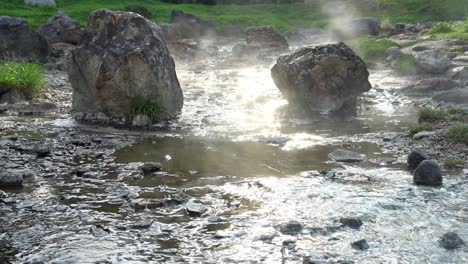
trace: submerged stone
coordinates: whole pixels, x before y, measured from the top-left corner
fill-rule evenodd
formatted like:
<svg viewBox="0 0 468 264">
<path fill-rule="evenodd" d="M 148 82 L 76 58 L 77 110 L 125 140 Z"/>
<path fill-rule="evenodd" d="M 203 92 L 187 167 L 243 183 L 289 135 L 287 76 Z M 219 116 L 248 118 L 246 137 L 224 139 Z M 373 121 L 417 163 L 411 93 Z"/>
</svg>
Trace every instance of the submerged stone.
<svg viewBox="0 0 468 264">
<path fill-rule="evenodd" d="M 355 249 L 360 250 L 366 250 L 370 248 L 366 240 L 365 239 L 361 239 L 361 240 L 356 241 L 352 243 L 351 242 L 351 246 Z"/>
<path fill-rule="evenodd" d="M 341 149 L 338 149 L 329 154 L 329 157 L 339 162 L 361 162 L 366 160 L 366 159 L 365 155 L 350 151 Z"/>
<path fill-rule="evenodd" d="M 347 226 L 351 228 L 356 229 L 360 228 L 363 224 L 362 220 L 358 218 L 351 218 L 345 217 L 340 219 L 340 223 L 344 226 Z"/>
<path fill-rule="evenodd" d="M 459 248 L 465 245 L 465 242 L 454 232 L 447 232 L 440 238 L 439 243 L 440 245 L 446 249 L 450 250 L 454 249 Z"/>
</svg>

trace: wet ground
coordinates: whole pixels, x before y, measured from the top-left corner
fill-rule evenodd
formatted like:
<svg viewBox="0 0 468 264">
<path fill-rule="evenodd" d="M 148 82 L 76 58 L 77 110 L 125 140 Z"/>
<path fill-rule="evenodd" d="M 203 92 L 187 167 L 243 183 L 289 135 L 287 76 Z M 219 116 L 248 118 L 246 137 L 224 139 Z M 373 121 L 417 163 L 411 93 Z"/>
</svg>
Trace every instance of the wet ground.
<svg viewBox="0 0 468 264">
<path fill-rule="evenodd" d="M 394 76 L 390 71 L 380 70 L 371 73 L 372 91 L 361 98 L 358 118 L 334 119 L 325 117 L 303 118 L 287 114 L 287 103 L 273 84 L 269 71 L 271 64 L 263 63 L 257 66 L 243 65 L 218 67 L 214 64 L 190 66 L 178 64 L 178 76 L 184 91 L 185 103 L 181 118 L 166 129 L 154 132 L 139 132 L 76 124 L 68 114 L 26 118 L 3 116 L 0 149 L 1 164 L 9 169 L 22 170 L 26 178 L 23 189 L 0 192 L 1 250 L 5 262 L 22 263 L 467 263 L 468 257 L 466 248 L 450 251 L 439 246 L 438 239 L 445 232 L 454 231 L 468 241 L 468 191 L 467 170 L 445 171 L 444 185 L 439 188 L 413 186 L 411 173 L 406 170 L 405 159 L 409 147 L 408 127 L 416 122 L 415 106 L 408 98 L 393 95 L 392 91 L 413 82 L 415 78 Z M 367 160 L 360 163 L 339 163 L 331 160 L 327 155 L 335 149 L 348 149 L 366 155 Z M 145 162 L 162 162 L 162 171 L 144 174 L 138 167 Z M 362 219 L 363 225 L 356 229 L 345 226 L 339 220 L 344 217 Z M 50 146 L 50 153 L 42 158 L 30 147 L 34 145 Z M 357 250 L 351 243 L 365 238 L 370 249 Z"/>
</svg>

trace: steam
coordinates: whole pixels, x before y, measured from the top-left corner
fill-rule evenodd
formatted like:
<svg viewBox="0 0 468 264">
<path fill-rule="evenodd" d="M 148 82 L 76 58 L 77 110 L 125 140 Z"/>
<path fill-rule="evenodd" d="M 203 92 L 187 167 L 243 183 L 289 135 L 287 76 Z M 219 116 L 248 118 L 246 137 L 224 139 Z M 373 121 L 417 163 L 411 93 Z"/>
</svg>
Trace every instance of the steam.
<svg viewBox="0 0 468 264">
<path fill-rule="evenodd" d="M 331 22 L 328 27 L 328 31 L 333 37 L 333 33 L 337 31 L 345 33 L 350 33 L 351 35 L 353 29 L 350 25 L 351 20 L 357 17 L 360 17 L 360 13 L 356 7 L 356 6 L 352 4 L 348 1 L 340 0 L 334 1 L 321 1 L 321 10 L 322 14 L 328 16 Z"/>
</svg>

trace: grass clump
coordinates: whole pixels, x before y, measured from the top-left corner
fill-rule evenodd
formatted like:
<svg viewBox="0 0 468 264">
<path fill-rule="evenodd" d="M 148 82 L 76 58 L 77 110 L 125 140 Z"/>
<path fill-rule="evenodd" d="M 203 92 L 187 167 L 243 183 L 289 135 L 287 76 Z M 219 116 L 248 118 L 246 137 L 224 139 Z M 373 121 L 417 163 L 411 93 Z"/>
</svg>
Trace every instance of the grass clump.
<svg viewBox="0 0 468 264">
<path fill-rule="evenodd" d="M 440 23 L 435 25 L 428 33 L 428 34 L 444 39 L 453 39 L 468 40 L 468 20 L 464 21 L 466 22 L 454 24 L 446 23 Z"/>
<path fill-rule="evenodd" d="M 451 169 L 462 168 L 465 164 L 465 160 L 461 158 L 449 158 L 444 161 L 444 167 L 447 169 Z"/>
<path fill-rule="evenodd" d="M 453 141 L 459 143 L 463 143 L 467 145 L 468 145 L 468 125 L 458 125 L 451 127 L 449 130 L 449 138 Z"/>
<path fill-rule="evenodd" d="M 39 95 L 44 90 L 45 86 L 43 75 L 42 67 L 40 65 L 33 63 L 8 62 L 0 64 L 0 92 L 5 92 L 14 89 L 20 92 L 27 99 L 31 99 Z"/>
<path fill-rule="evenodd" d="M 410 55 L 405 54 L 398 60 L 394 66 L 394 70 L 399 73 L 402 74 L 416 74 L 418 71 L 418 65 L 414 57 Z"/>
<path fill-rule="evenodd" d="M 418 133 L 418 132 L 425 131 L 429 131 L 433 130 L 433 126 L 431 124 L 427 123 L 421 123 L 423 124 L 418 124 L 410 128 L 410 135 L 412 136 Z"/>
<path fill-rule="evenodd" d="M 153 121 L 157 121 L 160 119 L 161 115 L 163 112 L 163 107 L 159 104 L 157 100 L 154 100 L 140 96 L 135 96 L 137 97 L 132 97 L 129 102 L 129 106 L 130 116 L 132 118 L 138 115 L 144 115 L 148 117 L 153 123 Z"/>
<path fill-rule="evenodd" d="M 389 48 L 394 47 L 399 45 L 393 41 L 381 39 L 363 38 L 359 38 L 347 41 L 346 44 L 350 46 L 364 61 L 367 65 L 371 67 L 376 65 L 380 61 L 382 61 L 385 57 L 385 51 Z"/>
<path fill-rule="evenodd" d="M 420 109 L 418 113 L 420 123 L 426 122 L 431 123 L 437 122 L 443 120 L 445 120 L 448 116 L 446 111 L 442 110 L 433 109 L 428 107 L 423 107 L 425 108 Z"/>
<path fill-rule="evenodd" d="M 434 35 L 435 34 L 445 33 L 449 33 L 454 31 L 454 29 L 451 24 L 443 22 L 444 23 L 439 23 L 434 26 L 429 30 L 428 34 Z"/>
</svg>

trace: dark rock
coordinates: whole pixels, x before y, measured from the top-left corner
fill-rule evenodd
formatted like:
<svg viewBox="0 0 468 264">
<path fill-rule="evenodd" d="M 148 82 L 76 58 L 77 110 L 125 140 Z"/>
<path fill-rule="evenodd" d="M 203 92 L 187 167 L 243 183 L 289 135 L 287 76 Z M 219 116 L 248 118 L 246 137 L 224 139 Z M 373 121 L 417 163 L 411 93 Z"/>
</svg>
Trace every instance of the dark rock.
<svg viewBox="0 0 468 264">
<path fill-rule="evenodd" d="M 44 61 L 49 57 L 51 50 L 49 43 L 44 37 L 31 28 L 25 19 L 21 18 L 14 18 L 6 16 L 0 16 L 0 58 L 4 59 L 8 58 Z"/>
<path fill-rule="evenodd" d="M 338 111 L 345 112 L 354 112 L 356 107 L 356 98 L 362 93 L 371 90 L 371 85 L 368 80 L 369 73 L 364 62 L 347 46 L 343 43 L 338 43 L 312 47 L 308 47 L 302 48 L 290 54 L 279 57 L 276 63 L 271 70 L 272 77 L 276 85 L 291 105 L 309 112 L 334 112 Z"/>
<path fill-rule="evenodd" d="M 352 247 L 357 250 L 366 250 L 370 248 L 366 240 L 365 239 L 361 239 L 361 240 L 356 241 L 352 243 L 351 244 Z"/>
<path fill-rule="evenodd" d="M 130 225 L 129 227 L 133 229 L 145 229 L 150 228 L 153 222 L 152 220 L 146 220 L 148 221 L 137 222 Z"/>
<path fill-rule="evenodd" d="M 433 186 L 438 186 L 442 185 L 442 181 L 443 181 L 440 167 L 439 166 L 435 161 L 431 160 L 424 160 L 417 166 L 414 172 L 413 179 L 416 184 L 426 185 Z"/>
<path fill-rule="evenodd" d="M 380 32 L 381 29 L 379 20 L 375 18 L 356 18 L 336 26 L 332 31 L 334 36 L 340 40 L 344 40 L 357 37 L 364 36 L 377 36 Z"/>
<path fill-rule="evenodd" d="M 347 150 L 339 149 L 334 151 L 329 154 L 329 157 L 339 162 L 361 162 L 366 160 L 366 156 L 355 152 L 349 151 Z"/>
<path fill-rule="evenodd" d="M 341 224 L 345 226 L 347 226 L 351 228 L 356 229 L 360 228 L 363 224 L 362 220 L 358 218 L 341 218 L 340 221 Z"/>
<path fill-rule="evenodd" d="M 23 178 L 21 174 L 16 172 L 8 171 L 7 171 L 3 170 L 5 171 L 0 171 L 0 187 L 22 187 L 23 183 Z"/>
<path fill-rule="evenodd" d="M 446 249 L 450 250 L 454 249 L 459 248 L 465 245 L 465 242 L 454 232 L 447 232 L 440 238 L 439 243 L 440 245 Z"/>
<path fill-rule="evenodd" d="M 410 169 L 414 169 L 423 161 L 429 159 L 427 155 L 424 151 L 417 149 L 413 149 L 409 155 L 408 156 L 407 160 L 408 166 Z"/>
<path fill-rule="evenodd" d="M 70 82 L 74 90 L 73 95 L 73 109 L 75 113 L 95 114 L 104 113 L 112 119 L 106 119 L 106 122 L 124 119 L 132 112 L 131 103 L 135 100 L 153 104 L 159 111 L 152 113 L 152 121 L 164 120 L 174 118 L 180 113 L 183 103 L 183 95 L 176 75 L 174 62 L 161 35 L 161 30 L 157 25 L 137 14 L 124 12 L 104 10 L 98 10 L 90 14 L 87 30 L 80 46 L 72 52 L 69 74 Z M 91 118 L 88 122 L 98 122 Z M 119 121 L 114 123 L 120 125 Z"/>
<path fill-rule="evenodd" d="M 36 146 L 33 148 L 33 152 L 37 155 L 38 158 L 42 158 L 46 157 L 50 155 L 51 151 L 50 147 L 46 146 Z"/>
<path fill-rule="evenodd" d="M 191 14 L 176 10 L 173 10 L 171 13 L 170 24 L 165 24 L 161 25 L 163 38 L 167 41 L 176 41 L 184 39 L 195 39 L 197 40 L 215 32 L 215 24 L 213 21 L 205 20 L 199 18 Z"/>
<path fill-rule="evenodd" d="M 140 168 L 144 174 L 148 174 L 160 171 L 162 170 L 162 167 L 160 163 L 152 162 L 145 162 Z"/>
<path fill-rule="evenodd" d="M 247 46 L 254 47 L 261 49 L 289 50 L 289 45 L 285 37 L 271 27 L 266 26 L 264 27 L 252 27 L 247 29 L 245 35 L 246 33 L 246 38 Z"/>
<path fill-rule="evenodd" d="M 79 23 L 75 20 L 62 11 L 60 11 L 50 18 L 47 23 L 39 28 L 38 31 L 41 34 L 51 43 L 69 43 L 75 45 L 80 43 L 83 36 L 84 32 Z"/>
<path fill-rule="evenodd" d="M 299 222 L 295 221 L 293 221 L 279 225 L 279 231 L 284 234 L 287 235 L 291 235 L 293 236 L 298 234 L 302 232 L 304 228 L 303 224 Z"/>
<path fill-rule="evenodd" d="M 135 199 L 130 202 L 130 205 L 136 209 L 154 209 L 163 207 L 165 204 L 163 200 L 159 199 L 151 198 L 153 199 L 145 198 L 137 198 L 139 199 Z"/>
<path fill-rule="evenodd" d="M 188 215 L 193 216 L 200 216 L 207 212 L 208 211 L 208 207 L 201 203 L 195 200 L 191 200 L 186 204 L 185 209 Z"/>
</svg>

